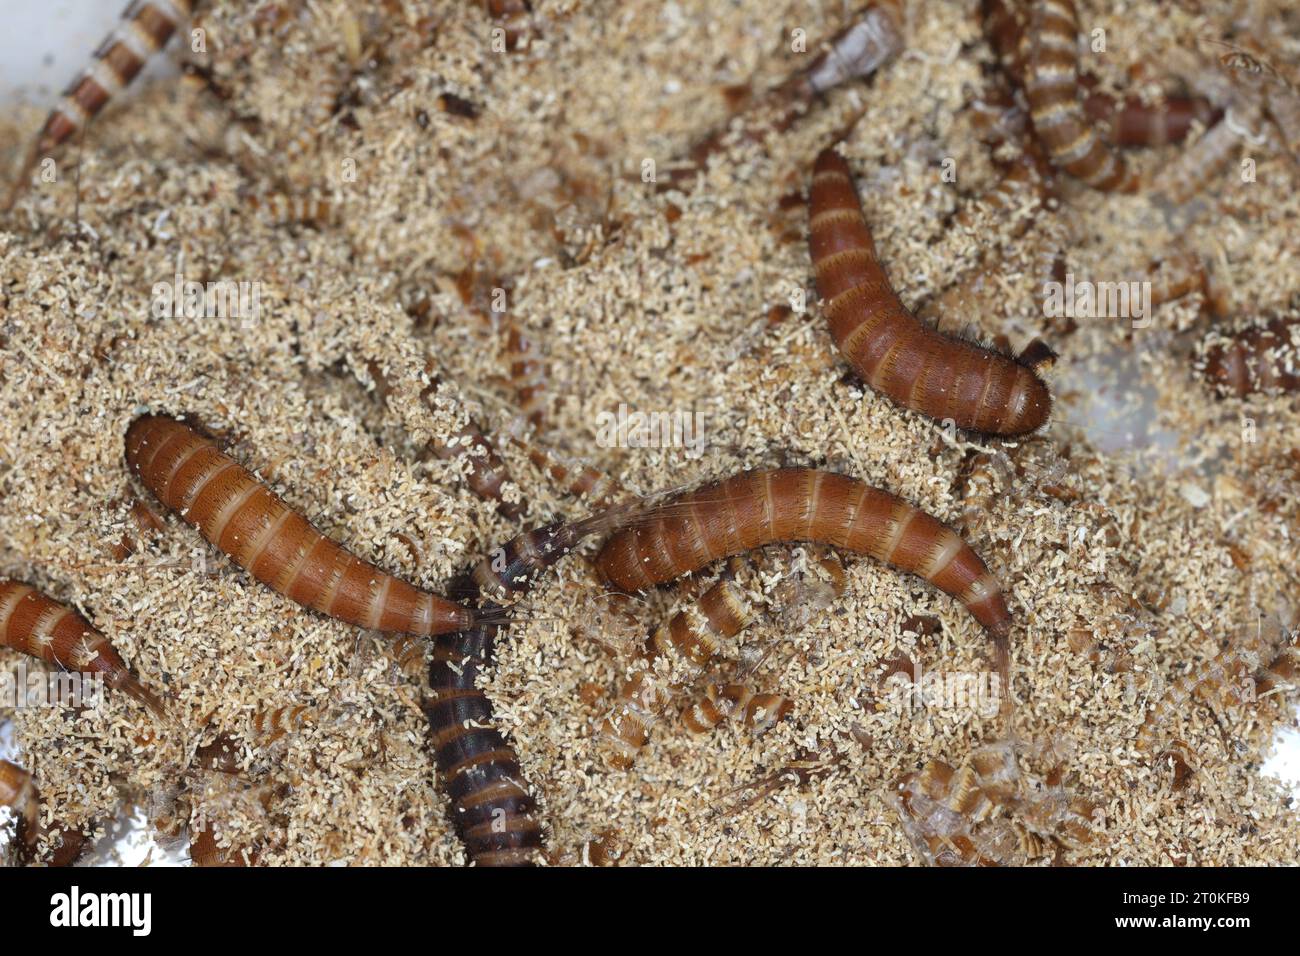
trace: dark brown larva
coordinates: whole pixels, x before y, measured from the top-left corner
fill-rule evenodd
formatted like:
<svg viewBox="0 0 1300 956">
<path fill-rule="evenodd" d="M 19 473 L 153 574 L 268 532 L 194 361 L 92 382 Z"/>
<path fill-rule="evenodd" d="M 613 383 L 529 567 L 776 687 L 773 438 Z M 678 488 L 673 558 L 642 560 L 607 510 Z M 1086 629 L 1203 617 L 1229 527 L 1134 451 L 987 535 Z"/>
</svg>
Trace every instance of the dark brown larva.
<svg viewBox="0 0 1300 956">
<path fill-rule="evenodd" d="M 1073 0 L 1034 0 L 1022 40 L 1023 81 L 1035 133 L 1046 149 L 1053 163 L 1094 188 L 1105 191 L 1134 191 L 1139 183 L 1125 162 L 1097 135 L 1084 111 L 1078 75 L 1078 22 Z"/>
<path fill-rule="evenodd" d="M 190 17 L 197 3 L 192 0 L 133 0 L 123 14 L 122 21 L 95 52 L 91 64 L 64 92 L 61 104 L 50 113 L 2 209 L 9 209 L 26 183 L 40 156 L 50 153 L 80 131 L 113 97 L 134 80 L 150 57 L 163 48 L 181 23 Z"/>
<path fill-rule="evenodd" d="M 161 716 L 164 710 L 160 699 L 140 683 L 105 637 L 74 611 L 52 600 L 29 586 L 14 581 L 0 580 L 0 643 L 66 671 L 101 674 L 108 687 L 120 690 L 143 703 L 155 714 Z"/>
<path fill-rule="evenodd" d="M 420 589 L 360 559 L 315 529 L 246 469 L 218 449 L 215 443 L 179 420 L 146 414 L 132 422 L 126 437 L 126 463 L 157 498 L 263 584 L 305 606 L 360 627 L 421 635 L 441 634 L 470 627 L 481 616 L 475 611 Z"/>
<path fill-rule="evenodd" d="M 1205 348 L 1204 367 L 1205 375 L 1220 395 L 1242 397 L 1258 393 L 1288 393 L 1300 390 L 1300 318 L 1273 318 L 1264 324 L 1243 329 L 1227 336 L 1214 333 Z"/>
<path fill-rule="evenodd" d="M 430 696 L 424 707 L 442 781 L 452 804 L 452 820 L 472 862 L 480 866 L 533 866 L 543 844 L 541 827 L 516 754 L 496 726 L 491 702 L 478 684 L 479 673 L 491 664 L 500 623 L 483 623 L 437 640 L 429 673 Z M 555 564 L 587 536 L 607 530 L 622 514 L 614 511 L 572 524 L 556 523 L 522 533 L 484 558 L 467 577 L 464 588 L 485 599 L 491 621 L 505 620 L 505 606 L 526 594 L 544 571 Z"/>
<path fill-rule="evenodd" d="M 1110 131 L 1108 140 L 1118 146 L 1155 147 L 1182 142 L 1196 124 L 1208 129 L 1218 122 L 1223 113 L 1202 97 L 1167 94 L 1161 102 L 1145 103 L 1135 96 L 1119 101 L 1105 93 L 1091 92 L 1084 100 L 1084 111 L 1091 120 L 1108 124 Z"/>
<path fill-rule="evenodd" d="M 1012 619 L 997 581 L 981 559 L 954 531 L 896 496 L 841 475 L 802 467 L 746 473 L 697 489 L 640 513 L 631 525 L 612 536 L 597 556 L 597 565 L 608 581 L 627 592 L 646 589 L 698 570 L 719 559 L 779 541 L 814 541 L 870 556 L 900 570 L 917 575 L 961 601 L 992 636 L 1004 685 L 1009 672 L 1009 637 Z"/>
<path fill-rule="evenodd" d="M 942 334 L 922 324 L 901 304 L 880 264 L 847 162 L 837 152 L 825 149 L 816 160 L 810 200 L 810 251 L 833 340 L 863 380 L 898 404 L 976 432 L 1012 436 L 1032 433 L 1046 422 L 1052 405 L 1048 389 L 1030 367 L 1002 354 Z"/>
</svg>

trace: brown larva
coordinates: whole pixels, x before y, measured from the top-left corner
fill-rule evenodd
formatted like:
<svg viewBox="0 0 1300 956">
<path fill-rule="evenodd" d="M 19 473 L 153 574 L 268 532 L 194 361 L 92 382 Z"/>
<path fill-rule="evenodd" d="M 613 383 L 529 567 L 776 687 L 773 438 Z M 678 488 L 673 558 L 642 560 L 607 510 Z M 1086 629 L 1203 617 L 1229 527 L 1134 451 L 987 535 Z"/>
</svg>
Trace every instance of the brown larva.
<svg viewBox="0 0 1300 956">
<path fill-rule="evenodd" d="M 37 828 L 39 817 L 39 800 L 31 774 L 23 768 L 8 760 L 0 759 L 0 806 L 12 810 L 17 820 L 16 838 L 23 843 L 28 853 L 34 847 L 37 837 Z"/>
<path fill-rule="evenodd" d="M 1097 135 L 1083 109 L 1078 79 L 1078 55 L 1076 44 L 1079 27 L 1073 0 L 1034 0 L 1022 39 L 1023 81 L 1035 133 L 1046 149 L 1053 163 L 1094 188 L 1105 191 L 1132 191 L 1137 188 L 1137 179 L 1122 158 Z"/>
<path fill-rule="evenodd" d="M 105 637 L 74 611 L 54 601 L 27 585 L 0 579 L 0 643 L 68 672 L 101 674 L 108 687 L 124 692 L 142 703 L 158 716 L 163 715 L 163 706 L 159 697 L 140 683 Z"/>
<path fill-rule="evenodd" d="M 1221 396 L 1245 397 L 1258 393 L 1273 394 L 1300 391 L 1300 319 L 1293 317 L 1276 317 L 1261 324 L 1245 328 L 1226 336 L 1214 332 L 1204 346 L 1203 373 Z"/>
<path fill-rule="evenodd" d="M 1007 356 L 940 333 L 922 324 L 900 302 L 879 262 L 847 162 L 836 152 L 827 148 L 816 159 L 810 202 L 810 251 L 833 340 L 863 380 L 895 402 L 939 420 L 952 420 L 963 429 L 1006 436 L 1025 435 L 1043 426 L 1051 410 L 1051 395 L 1033 369 Z"/>
<path fill-rule="evenodd" d="M 1004 689 L 1009 669 L 1009 638 L 1012 620 L 999 584 L 982 560 L 953 530 L 898 497 L 842 475 L 803 468 L 749 472 L 699 488 L 639 513 L 632 525 L 613 535 L 598 554 L 597 567 L 613 585 L 626 591 L 643 590 L 694 572 L 717 560 L 775 542 L 814 541 L 870 556 L 900 570 L 921 576 L 941 590 L 959 599 L 992 636 Z"/>
<path fill-rule="evenodd" d="M 196 4 L 193 0 L 133 0 L 123 14 L 122 21 L 95 52 L 91 63 L 64 92 L 61 103 L 49 115 L 0 211 L 11 208 L 41 156 L 47 155 L 81 131 L 106 105 L 113 97 L 134 80 L 148 59 L 164 47 L 180 24 L 190 17 Z"/>
<path fill-rule="evenodd" d="M 436 641 L 429 671 L 430 695 L 424 706 L 442 784 L 451 801 L 451 818 L 472 862 L 480 866 L 527 866 L 535 863 L 542 844 L 541 827 L 516 754 L 496 726 L 492 703 L 478 684 L 478 674 L 492 663 L 500 622 L 506 618 L 505 605 L 520 600 L 545 572 L 587 537 L 608 530 L 623 514 L 618 509 L 572 524 L 555 523 L 520 534 L 482 560 L 469 575 L 464 587 L 486 600 L 489 620 Z"/>
<path fill-rule="evenodd" d="M 302 605 L 360 627 L 428 636 L 465 629 L 481 619 L 481 613 L 417 588 L 359 558 L 325 536 L 242 466 L 220 451 L 215 443 L 179 420 L 147 414 L 133 421 L 126 435 L 126 463 L 153 494 L 257 580 Z"/>
</svg>

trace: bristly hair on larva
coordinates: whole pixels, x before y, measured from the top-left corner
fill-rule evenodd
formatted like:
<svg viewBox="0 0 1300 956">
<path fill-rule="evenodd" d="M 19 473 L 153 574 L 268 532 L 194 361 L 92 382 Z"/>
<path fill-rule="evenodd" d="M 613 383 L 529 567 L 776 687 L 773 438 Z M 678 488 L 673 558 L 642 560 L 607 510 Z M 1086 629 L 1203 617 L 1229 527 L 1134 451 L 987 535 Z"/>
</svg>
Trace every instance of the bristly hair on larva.
<svg viewBox="0 0 1300 956">
<path fill-rule="evenodd" d="M 816 159 L 809 205 L 810 225 L 809 245 L 818 289 L 835 343 L 864 382 L 898 404 L 940 421 L 951 420 L 965 430 L 1011 437 L 1029 434 L 1046 424 L 1052 403 L 1048 388 L 1031 367 L 1005 355 L 941 333 L 924 325 L 901 304 L 878 260 L 872 235 L 863 215 L 857 190 L 846 160 L 832 149 L 825 149 Z"/>
<path fill-rule="evenodd" d="M 317 530 L 241 465 L 220 451 L 215 442 L 181 421 L 163 416 L 143 415 L 131 423 L 126 436 L 126 460 L 130 469 L 157 498 L 257 580 L 303 606 L 360 627 L 421 635 L 442 634 L 470 627 L 480 618 L 479 612 L 417 588 L 359 558 Z"/>
<path fill-rule="evenodd" d="M 124 11 L 121 22 L 96 51 L 90 64 L 64 92 L 60 105 L 51 112 L 33 145 L 0 211 L 9 210 L 25 186 L 41 155 L 47 155 L 85 128 L 113 97 L 134 80 L 149 59 L 166 45 L 180 24 L 192 15 L 200 0 L 133 0 Z"/>
<path fill-rule="evenodd" d="M 787 468 L 746 473 L 704 486 L 638 513 L 633 522 L 610 537 L 596 558 L 598 569 L 612 585 L 626 591 L 642 591 L 698 570 L 719 559 L 776 542 L 816 542 L 867 555 L 901 571 L 917 575 L 961 601 L 992 637 L 1004 692 L 1009 694 L 1009 641 L 1012 619 L 998 581 L 977 554 L 952 530 L 900 498 L 843 475 L 806 468 Z"/>
<path fill-rule="evenodd" d="M 66 672 L 93 673 L 101 675 L 109 688 L 124 692 L 142 703 L 160 718 L 164 711 L 161 699 L 134 676 L 108 640 L 75 611 L 47 597 L 28 585 L 0 579 L 0 644 L 41 660 Z"/>
</svg>

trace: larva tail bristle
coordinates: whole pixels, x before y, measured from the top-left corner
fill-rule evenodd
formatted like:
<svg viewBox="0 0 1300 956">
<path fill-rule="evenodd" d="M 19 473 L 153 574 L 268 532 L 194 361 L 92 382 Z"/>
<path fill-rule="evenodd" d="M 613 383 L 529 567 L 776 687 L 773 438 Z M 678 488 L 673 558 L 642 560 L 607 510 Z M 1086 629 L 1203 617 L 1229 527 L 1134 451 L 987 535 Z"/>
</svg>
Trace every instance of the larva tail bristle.
<svg viewBox="0 0 1300 956">
<path fill-rule="evenodd" d="M 1041 372 L 1052 367 L 1059 356 L 1056 352 L 1041 339 L 1035 338 L 1025 346 L 1017 358 L 1020 363 L 1037 372 Z"/>
</svg>

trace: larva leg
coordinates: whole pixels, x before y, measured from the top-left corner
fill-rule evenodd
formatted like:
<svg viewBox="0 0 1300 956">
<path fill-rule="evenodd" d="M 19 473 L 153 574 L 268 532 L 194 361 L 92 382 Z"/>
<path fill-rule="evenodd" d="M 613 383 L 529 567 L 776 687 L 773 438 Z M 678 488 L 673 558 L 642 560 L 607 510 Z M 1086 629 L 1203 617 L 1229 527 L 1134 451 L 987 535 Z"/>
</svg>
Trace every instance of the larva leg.
<svg viewBox="0 0 1300 956">
<path fill-rule="evenodd" d="M 160 698 L 140 683 L 105 637 L 74 611 L 52 600 L 29 586 L 14 581 L 0 580 L 0 643 L 68 672 L 101 674 L 108 687 L 124 692 L 142 703 L 157 716 L 163 716 L 163 706 Z"/>
<path fill-rule="evenodd" d="M 446 633 L 470 626 L 479 618 L 478 612 L 417 588 L 355 556 L 315 529 L 247 470 L 217 448 L 215 443 L 184 423 L 170 418 L 146 415 L 133 421 L 126 436 L 126 463 L 153 494 L 257 580 L 299 604 L 360 627 L 422 635 Z"/>
<path fill-rule="evenodd" d="M 605 579 L 624 591 L 642 590 L 699 570 L 716 560 L 779 541 L 812 541 L 870 556 L 904 572 L 916 574 L 960 600 L 993 637 L 1004 687 L 1009 671 L 1009 636 L 1012 619 L 996 579 L 976 553 L 954 532 L 901 499 L 845 476 L 800 467 L 747 473 L 702 487 L 645 510 L 608 540 L 595 560 Z"/>
<path fill-rule="evenodd" d="M 8 211 L 18 197 L 41 156 L 48 155 L 79 132 L 100 112 L 113 97 L 134 80 L 150 57 L 163 48 L 181 23 L 190 17 L 196 4 L 193 0 L 133 0 L 123 14 L 122 21 L 94 53 L 92 62 L 64 92 L 61 103 L 49 115 L 0 211 Z"/>
<path fill-rule="evenodd" d="M 832 338 L 863 381 L 898 404 L 940 421 L 949 419 L 966 430 L 1006 436 L 1028 435 L 1046 423 L 1052 402 L 1046 386 L 1031 369 L 1004 355 L 940 333 L 922 324 L 901 304 L 877 258 L 872 236 L 863 216 L 857 191 L 846 161 L 834 150 L 824 150 L 816 160 L 810 199 L 810 251 Z"/>
</svg>

